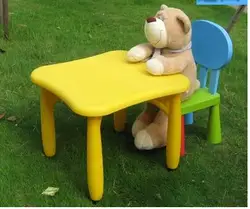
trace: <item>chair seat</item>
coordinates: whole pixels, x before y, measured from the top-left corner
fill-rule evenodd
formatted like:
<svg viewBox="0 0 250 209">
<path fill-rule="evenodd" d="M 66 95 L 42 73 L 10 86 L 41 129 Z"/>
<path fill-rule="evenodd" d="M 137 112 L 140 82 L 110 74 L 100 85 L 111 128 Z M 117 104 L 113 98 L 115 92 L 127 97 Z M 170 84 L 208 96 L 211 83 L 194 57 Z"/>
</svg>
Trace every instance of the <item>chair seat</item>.
<svg viewBox="0 0 250 209">
<path fill-rule="evenodd" d="M 184 115 L 193 112 L 210 107 L 215 105 L 219 103 L 220 101 L 220 94 L 217 93 L 213 95 L 209 92 L 208 88 L 201 88 L 195 92 L 191 97 L 191 98 L 186 101 L 185 100 L 182 104 L 182 114 Z"/>
<path fill-rule="evenodd" d="M 145 63 L 128 63 L 126 60 L 127 51 L 112 51 L 91 57 L 64 63 L 62 63 L 40 67 L 32 72 L 31 77 L 32 81 L 39 86 L 53 93 L 63 101 L 77 114 L 90 117 L 104 116 L 133 105 L 146 101 L 170 95 L 184 93 L 188 88 L 190 83 L 186 77 L 180 74 L 168 76 L 153 76 L 147 73 Z"/>
</svg>

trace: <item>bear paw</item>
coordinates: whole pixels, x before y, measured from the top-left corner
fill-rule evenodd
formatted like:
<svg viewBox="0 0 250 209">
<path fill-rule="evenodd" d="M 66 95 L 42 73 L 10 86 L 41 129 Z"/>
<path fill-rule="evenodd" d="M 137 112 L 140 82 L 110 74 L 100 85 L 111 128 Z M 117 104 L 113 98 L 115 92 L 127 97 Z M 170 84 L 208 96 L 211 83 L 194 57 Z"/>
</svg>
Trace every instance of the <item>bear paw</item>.
<svg viewBox="0 0 250 209">
<path fill-rule="evenodd" d="M 139 62 L 145 60 L 147 56 L 146 50 L 143 48 L 139 46 L 136 46 L 132 48 L 128 51 L 127 56 L 127 60 L 130 62 Z"/>
<path fill-rule="evenodd" d="M 152 59 L 148 60 L 146 64 L 147 66 L 147 70 L 150 74 L 157 75 L 162 75 L 164 72 L 164 67 L 162 63 L 157 59 Z"/>
<path fill-rule="evenodd" d="M 198 80 L 196 80 L 196 90 L 200 88 L 200 81 Z"/>
<path fill-rule="evenodd" d="M 139 131 L 140 131 L 146 128 L 147 126 L 148 125 L 144 123 L 140 120 L 137 120 L 133 123 L 132 128 L 132 133 L 133 137 L 135 137 Z"/>
<path fill-rule="evenodd" d="M 154 147 L 151 137 L 147 132 L 146 130 L 143 130 L 139 132 L 138 133 L 135 138 L 134 143 L 137 149 L 142 150 L 150 150 L 154 149 Z"/>
</svg>

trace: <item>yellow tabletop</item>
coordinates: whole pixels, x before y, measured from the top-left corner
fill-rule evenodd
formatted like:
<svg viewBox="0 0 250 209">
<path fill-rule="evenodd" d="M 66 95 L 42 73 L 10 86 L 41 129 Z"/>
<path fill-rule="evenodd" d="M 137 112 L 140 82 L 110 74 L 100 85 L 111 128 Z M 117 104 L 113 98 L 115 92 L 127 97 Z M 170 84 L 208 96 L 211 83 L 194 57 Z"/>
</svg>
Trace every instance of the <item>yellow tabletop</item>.
<svg viewBox="0 0 250 209">
<path fill-rule="evenodd" d="M 165 96 L 185 92 L 189 86 L 189 80 L 184 75 L 158 76 L 150 75 L 146 70 L 145 63 L 128 63 L 126 60 L 126 51 L 112 51 L 109 52 L 86 58 L 68 62 L 45 66 L 40 67 L 34 70 L 31 75 L 32 82 L 56 95 L 70 107 L 77 114 L 90 117 L 103 116 L 110 114 L 124 108 L 146 101 Z"/>
</svg>

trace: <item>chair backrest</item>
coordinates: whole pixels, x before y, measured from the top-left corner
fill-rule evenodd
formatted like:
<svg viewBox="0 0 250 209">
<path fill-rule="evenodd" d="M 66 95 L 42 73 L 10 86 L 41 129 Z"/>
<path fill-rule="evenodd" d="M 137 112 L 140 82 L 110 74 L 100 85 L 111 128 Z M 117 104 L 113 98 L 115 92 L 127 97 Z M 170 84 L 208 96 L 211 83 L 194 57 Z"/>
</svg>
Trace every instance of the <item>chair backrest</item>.
<svg viewBox="0 0 250 209">
<path fill-rule="evenodd" d="M 205 88 L 207 85 L 208 75 L 208 71 L 210 71 L 209 84 L 209 92 L 214 95 L 217 91 L 219 79 L 220 71 L 232 58 L 233 50 L 232 40 L 226 30 L 217 24 L 210 21 L 204 20 L 197 20 L 192 22 L 192 49 L 193 55 L 196 63 L 200 67 L 199 72 L 199 80 L 201 84 L 201 88 Z"/>
</svg>

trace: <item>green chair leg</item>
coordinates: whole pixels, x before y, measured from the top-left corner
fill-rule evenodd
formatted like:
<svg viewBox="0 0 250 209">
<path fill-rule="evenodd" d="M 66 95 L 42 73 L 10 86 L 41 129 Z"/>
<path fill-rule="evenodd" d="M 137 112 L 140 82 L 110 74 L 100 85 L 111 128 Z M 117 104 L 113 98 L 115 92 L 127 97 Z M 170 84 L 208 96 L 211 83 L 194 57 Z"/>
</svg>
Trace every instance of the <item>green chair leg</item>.
<svg viewBox="0 0 250 209">
<path fill-rule="evenodd" d="M 220 115 L 219 103 L 217 105 L 210 107 L 209 113 L 208 126 L 208 139 L 212 144 L 216 144 L 221 143 L 222 139 L 221 132 Z"/>
</svg>

